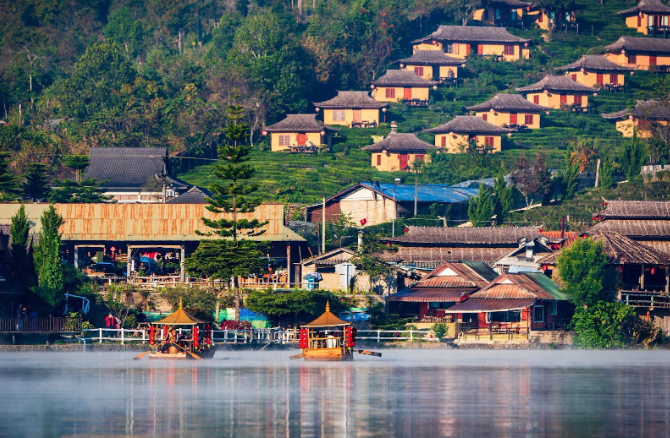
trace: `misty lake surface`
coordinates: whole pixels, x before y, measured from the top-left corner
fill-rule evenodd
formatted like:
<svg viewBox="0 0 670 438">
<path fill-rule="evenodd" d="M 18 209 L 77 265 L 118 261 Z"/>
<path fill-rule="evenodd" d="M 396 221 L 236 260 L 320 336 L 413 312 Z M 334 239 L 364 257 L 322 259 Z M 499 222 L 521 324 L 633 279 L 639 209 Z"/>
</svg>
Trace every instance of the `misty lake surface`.
<svg viewBox="0 0 670 438">
<path fill-rule="evenodd" d="M 132 361 L 137 352 L 37 353 L 0 353 L 0 437 L 393 437 L 636 436 L 653 437 L 670 435 L 670 351 L 408 350 L 382 350 L 383 358 L 357 355 L 353 362 L 307 362 L 287 359 L 297 351 L 263 352 L 219 351 L 211 361 Z"/>
</svg>

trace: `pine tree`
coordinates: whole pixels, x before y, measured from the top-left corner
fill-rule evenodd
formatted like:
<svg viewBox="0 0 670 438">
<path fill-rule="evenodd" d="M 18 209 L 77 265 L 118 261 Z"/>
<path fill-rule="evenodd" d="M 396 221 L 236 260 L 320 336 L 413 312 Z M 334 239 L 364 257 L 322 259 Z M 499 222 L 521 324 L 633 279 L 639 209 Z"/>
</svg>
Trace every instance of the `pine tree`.
<svg viewBox="0 0 670 438">
<path fill-rule="evenodd" d="M 64 277 L 63 266 L 61 262 L 60 251 L 62 245 L 62 241 L 59 229 L 63 222 L 62 216 L 57 213 L 54 206 L 50 205 L 43 213 L 41 219 L 42 228 L 38 235 L 38 242 L 35 247 L 34 256 L 35 269 L 37 274 L 38 284 L 37 292 L 47 303 L 53 307 L 57 306 L 59 298 L 64 286 Z"/>
<path fill-rule="evenodd" d="M 31 280 L 34 275 L 33 270 L 32 259 L 28 254 L 28 248 L 30 236 L 30 225 L 25 210 L 25 206 L 22 204 L 17 212 L 11 219 L 10 236 L 10 241 L 12 256 L 11 267 L 15 277 L 24 290 L 31 284 Z"/>
<path fill-rule="evenodd" d="M 19 191 L 17 179 L 9 167 L 9 163 L 10 157 L 8 153 L 2 152 L 0 155 L 0 201 L 4 202 L 15 200 Z"/>
<path fill-rule="evenodd" d="M 495 208 L 493 199 L 489 190 L 484 184 L 480 184 L 478 196 L 470 199 L 468 209 L 468 213 L 469 219 L 473 226 L 489 226 L 491 223 L 491 218 L 494 213 Z"/>
<path fill-rule="evenodd" d="M 49 182 L 45 174 L 46 172 L 46 165 L 37 163 L 29 164 L 28 171 L 24 176 L 25 180 L 22 185 L 23 194 L 25 198 L 28 198 L 35 202 L 42 200 L 48 197 L 50 191 Z"/>
<path fill-rule="evenodd" d="M 601 166 L 600 173 L 600 187 L 603 189 L 607 189 L 611 188 L 614 184 L 614 179 L 613 175 L 614 171 L 614 165 L 611 159 L 604 159 Z"/>
<path fill-rule="evenodd" d="M 81 171 L 90 165 L 90 160 L 88 156 L 82 155 L 68 155 L 64 157 L 63 162 L 67 167 L 75 171 L 75 179 L 78 184 L 82 184 L 81 177 Z"/>
<path fill-rule="evenodd" d="M 53 203 L 103 203 L 111 201 L 113 196 L 104 195 L 100 188 L 97 186 L 98 181 L 92 177 L 82 180 L 80 184 L 72 180 L 64 180 L 56 183 L 59 187 L 52 189 L 49 201 Z"/>
<path fill-rule="evenodd" d="M 561 193 L 563 199 L 572 199 L 575 195 L 578 189 L 578 180 L 580 173 L 580 160 L 575 160 L 570 149 L 567 149 L 565 157 L 565 168 L 561 171 L 559 176 L 560 180 Z"/>
<path fill-rule="evenodd" d="M 514 199 L 513 186 L 509 186 L 502 175 L 496 178 L 494 184 L 495 209 L 494 211 L 497 217 L 497 223 L 499 224 L 505 221 L 509 215 L 509 213 L 513 206 Z"/>
</svg>

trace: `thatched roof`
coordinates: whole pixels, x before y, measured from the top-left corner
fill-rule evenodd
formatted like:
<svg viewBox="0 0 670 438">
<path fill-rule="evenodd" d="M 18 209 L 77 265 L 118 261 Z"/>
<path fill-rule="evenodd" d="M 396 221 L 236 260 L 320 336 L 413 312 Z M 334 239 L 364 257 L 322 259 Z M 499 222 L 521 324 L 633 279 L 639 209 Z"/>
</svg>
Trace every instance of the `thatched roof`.
<svg viewBox="0 0 670 438">
<path fill-rule="evenodd" d="M 412 71 L 402 70 L 387 70 L 386 74 L 376 80 L 371 82 L 372 85 L 379 86 L 391 86 L 414 87 L 430 87 L 435 86 L 438 82 L 424 79 Z"/>
<path fill-rule="evenodd" d="M 606 52 L 619 52 L 623 50 L 636 52 L 655 53 L 666 53 L 670 52 L 670 40 L 664 39 L 647 38 L 641 37 L 622 36 L 615 42 L 605 47 Z"/>
<path fill-rule="evenodd" d="M 670 7 L 664 5 L 658 0 L 640 0 L 640 2 L 633 8 L 617 12 L 618 15 L 628 16 L 632 16 L 637 15 L 640 13 L 660 15 L 670 15 Z"/>
<path fill-rule="evenodd" d="M 563 91 L 573 93 L 591 93 L 596 91 L 594 88 L 583 85 L 566 76 L 562 76 L 548 75 L 538 82 L 534 84 L 524 87 L 516 88 L 516 91 L 521 92 L 535 92 L 547 90 L 548 91 L 561 92 Z"/>
<path fill-rule="evenodd" d="M 607 201 L 606 209 L 597 213 L 593 216 L 599 216 L 605 219 L 670 219 L 670 202 L 666 201 L 629 201 L 611 200 Z"/>
<path fill-rule="evenodd" d="M 623 110 L 611 113 L 602 114 L 602 117 L 608 119 L 618 119 L 625 118 L 631 115 L 639 119 L 648 120 L 670 120 L 670 103 L 663 101 L 649 100 L 651 101 L 636 101 L 636 106 L 632 109 L 623 109 Z"/>
<path fill-rule="evenodd" d="M 470 42 L 482 43 L 486 42 L 497 43 L 527 43 L 532 40 L 518 37 L 509 33 L 505 28 L 495 27 L 456 26 L 440 25 L 436 31 L 425 37 L 412 41 L 415 44 L 433 40 L 437 41 Z"/>
<path fill-rule="evenodd" d="M 583 69 L 588 71 L 603 72 L 617 71 L 628 72 L 635 70 L 634 68 L 619 65 L 609 61 L 605 55 L 583 55 L 580 59 L 574 62 L 557 68 L 556 70 L 560 71 L 564 70 L 571 71 L 577 71 Z"/>
<path fill-rule="evenodd" d="M 436 65 L 459 66 L 465 64 L 465 60 L 448 56 L 443 51 L 437 50 L 418 50 L 410 57 L 401 59 L 397 62 L 408 64 L 431 65 Z"/>
<path fill-rule="evenodd" d="M 387 151 L 392 152 L 426 152 L 429 150 L 435 150 L 439 148 L 421 140 L 414 134 L 406 133 L 390 133 L 386 138 L 374 144 L 362 148 L 362 150 L 373 152 Z"/>
<path fill-rule="evenodd" d="M 412 243 L 419 244 L 432 244 L 436 246 L 503 246 L 508 245 L 517 246 L 521 239 L 532 240 L 540 236 L 540 227 L 466 227 L 462 228 L 454 227 L 429 227 L 407 226 L 408 230 L 406 234 L 392 238 L 386 237 L 381 240 L 402 244 Z"/>
<path fill-rule="evenodd" d="M 482 134 L 487 134 L 498 135 L 511 132 L 510 130 L 492 124 L 477 116 L 456 116 L 449 122 L 441 125 L 437 127 L 426 130 L 425 132 L 437 134 L 444 133 L 469 134 L 473 134 L 477 135 Z"/>
<path fill-rule="evenodd" d="M 382 108 L 388 106 L 386 103 L 376 101 L 370 97 L 367 91 L 338 91 L 336 96 L 328 100 L 320 102 L 313 102 L 314 106 L 318 108 L 346 108 L 371 109 Z"/>
<path fill-rule="evenodd" d="M 322 122 L 316 119 L 316 114 L 288 114 L 285 119 L 275 124 L 263 128 L 264 131 L 271 132 L 310 132 L 333 131 L 335 130 L 328 127 Z"/>
<path fill-rule="evenodd" d="M 501 111 L 505 112 L 510 111 L 519 111 L 539 113 L 539 112 L 549 110 L 550 108 L 535 104 L 529 101 L 519 94 L 496 94 L 493 98 L 483 103 L 468 107 L 465 108 L 470 111 L 488 111 L 492 109 L 496 111 Z"/>
</svg>

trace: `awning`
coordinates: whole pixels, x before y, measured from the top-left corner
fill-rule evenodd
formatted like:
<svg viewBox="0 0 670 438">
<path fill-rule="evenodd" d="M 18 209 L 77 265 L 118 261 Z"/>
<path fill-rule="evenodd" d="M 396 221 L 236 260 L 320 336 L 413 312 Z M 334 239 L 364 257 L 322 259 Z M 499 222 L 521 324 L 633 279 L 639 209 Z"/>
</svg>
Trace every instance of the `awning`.
<svg viewBox="0 0 670 438">
<path fill-rule="evenodd" d="M 457 302 L 465 296 L 477 290 L 477 288 L 469 287 L 467 288 L 416 288 L 412 289 L 408 288 L 404 289 L 398 293 L 388 297 L 388 301 L 403 302 Z"/>
<path fill-rule="evenodd" d="M 528 308 L 536 302 L 536 299 L 469 299 L 466 301 L 455 305 L 445 310 L 445 313 L 470 313 L 491 312 L 495 312 L 517 310 Z"/>
</svg>

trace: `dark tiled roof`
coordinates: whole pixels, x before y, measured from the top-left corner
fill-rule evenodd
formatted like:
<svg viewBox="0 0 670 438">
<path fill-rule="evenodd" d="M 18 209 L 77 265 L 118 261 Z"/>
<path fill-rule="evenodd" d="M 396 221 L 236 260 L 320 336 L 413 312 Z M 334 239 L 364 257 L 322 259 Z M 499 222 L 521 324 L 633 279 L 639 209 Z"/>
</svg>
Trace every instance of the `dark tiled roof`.
<svg viewBox="0 0 670 438">
<path fill-rule="evenodd" d="M 437 127 L 426 130 L 428 132 L 437 134 L 442 133 L 453 133 L 482 134 L 500 134 L 512 132 L 510 130 L 494 125 L 485 121 L 480 117 L 474 116 L 456 116 L 451 121 Z"/>
<path fill-rule="evenodd" d="M 465 296 L 477 290 L 477 287 L 448 287 L 446 288 L 426 288 L 416 289 L 406 288 L 395 294 L 389 296 L 387 301 L 412 302 L 455 302 L 459 301 Z"/>
<path fill-rule="evenodd" d="M 536 298 L 514 299 L 478 299 L 470 298 L 462 303 L 458 303 L 444 311 L 447 313 L 473 313 L 497 311 L 519 310 L 527 308 L 536 302 Z"/>
<path fill-rule="evenodd" d="M 465 64 L 465 60 L 451 57 L 447 55 L 442 51 L 438 50 L 418 50 L 410 57 L 401 59 L 397 62 L 408 64 L 443 65 L 459 66 Z"/>
<path fill-rule="evenodd" d="M 525 2 L 517 0 L 490 0 L 489 3 L 493 6 L 498 5 L 503 6 L 507 6 L 511 8 L 525 8 L 533 5 L 533 3 Z"/>
<path fill-rule="evenodd" d="M 539 112 L 549 110 L 550 108 L 535 104 L 529 101 L 519 94 L 496 94 L 493 98 L 483 103 L 465 108 L 471 111 L 487 111 L 492 109 L 498 111 L 516 111 Z"/>
<path fill-rule="evenodd" d="M 316 120 L 316 114 L 288 114 L 285 119 L 275 124 L 263 128 L 264 131 L 271 132 L 309 132 L 332 131 L 334 130 L 328 127 L 320 121 Z"/>
<path fill-rule="evenodd" d="M 427 80 L 418 76 L 415 72 L 404 70 L 387 70 L 386 74 L 371 83 L 372 85 L 379 86 L 387 86 L 391 85 L 400 86 L 417 86 L 428 87 L 436 85 L 438 82 Z"/>
<path fill-rule="evenodd" d="M 433 267 L 447 261 L 470 261 L 483 262 L 488 264 L 492 264 L 503 256 L 509 252 L 510 246 L 491 247 L 484 245 L 472 246 L 465 247 L 461 246 L 435 247 L 413 247 L 403 246 L 398 249 L 398 257 L 402 262 L 403 265 L 423 266 L 429 264 Z"/>
<path fill-rule="evenodd" d="M 385 103 L 376 101 L 370 97 L 367 91 L 338 91 L 338 95 L 331 99 L 321 102 L 313 102 L 314 106 L 318 108 L 370 108 L 374 109 L 389 106 Z"/>
<path fill-rule="evenodd" d="M 100 181 L 107 181 L 99 186 L 108 189 L 113 188 L 139 189 L 146 184 L 150 178 L 156 178 L 156 175 L 164 175 L 167 156 L 167 148 L 92 148 L 90 152 L 90 164 L 85 173 L 85 178 L 94 178 Z"/>
<path fill-rule="evenodd" d="M 657 14 L 670 15 L 670 7 L 664 5 L 658 0 L 640 0 L 637 6 L 633 7 L 633 8 L 617 12 L 617 14 L 627 16 L 636 15 L 640 13 L 640 12 L 648 14 L 652 13 Z"/>
<path fill-rule="evenodd" d="M 427 243 L 445 246 L 476 246 L 493 245 L 497 246 L 512 245 L 517 246 L 520 239 L 524 238 L 528 240 L 532 240 L 540 236 L 540 227 L 428 227 L 408 226 L 408 231 L 406 234 L 392 238 L 384 238 L 384 241 L 403 243 Z M 472 259 L 462 258 L 462 260 L 478 260 Z"/>
<path fill-rule="evenodd" d="M 362 150 L 374 152 L 384 151 L 397 152 L 425 152 L 429 150 L 439 149 L 437 147 L 421 140 L 414 134 L 404 133 L 390 133 L 386 138 L 379 142 L 362 148 Z"/>
<path fill-rule="evenodd" d="M 206 198 L 212 197 L 212 193 L 209 190 L 195 186 L 192 186 L 189 190 L 182 194 L 167 201 L 166 203 L 173 204 L 207 204 Z"/>
<path fill-rule="evenodd" d="M 619 65 L 609 61 L 605 55 L 583 55 L 580 59 L 570 64 L 557 68 L 560 72 L 562 70 L 574 71 L 584 69 L 594 71 L 602 71 L 606 72 L 611 71 L 624 71 L 629 72 L 635 70 L 634 68 Z"/>
<path fill-rule="evenodd" d="M 670 220 L 642 220 L 638 219 L 628 220 L 615 220 L 609 219 L 598 224 L 587 230 L 587 234 L 592 234 L 599 231 L 612 231 L 634 239 L 639 240 L 647 238 L 652 239 L 668 239 L 670 236 Z"/>
<path fill-rule="evenodd" d="M 601 211 L 595 215 L 607 219 L 670 219 L 670 202 L 666 201 L 632 201 L 608 200 L 605 210 Z"/>
<path fill-rule="evenodd" d="M 618 52 L 622 50 L 638 52 L 666 53 L 670 52 L 670 40 L 664 39 L 647 38 L 641 37 L 622 36 L 615 42 L 605 47 L 606 52 Z"/>
<path fill-rule="evenodd" d="M 350 262 L 355 255 L 354 251 L 348 248 L 337 248 L 323 254 L 311 257 L 302 261 L 303 266 L 314 264 L 318 266 L 332 266 L 343 263 Z"/>
<path fill-rule="evenodd" d="M 517 88 L 516 91 L 521 92 L 527 92 L 542 91 L 546 90 L 551 91 L 563 91 L 585 93 L 589 93 L 597 91 L 594 88 L 583 85 L 566 76 L 560 76 L 548 75 L 540 81 L 534 84 L 524 87 Z"/>
<path fill-rule="evenodd" d="M 468 42 L 485 42 L 508 43 L 527 43 L 531 39 L 526 39 L 515 36 L 509 33 L 505 28 L 494 27 L 456 26 L 440 25 L 438 30 L 427 36 L 411 42 L 414 44 L 432 40 L 443 41 Z"/>
<path fill-rule="evenodd" d="M 602 117 L 608 119 L 613 119 L 624 118 L 630 115 L 632 115 L 639 119 L 648 120 L 670 120 L 670 103 L 663 101 L 659 101 L 651 100 L 649 101 L 637 101 L 635 106 L 632 110 L 626 109 L 612 113 L 602 114 Z"/>
</svg>

